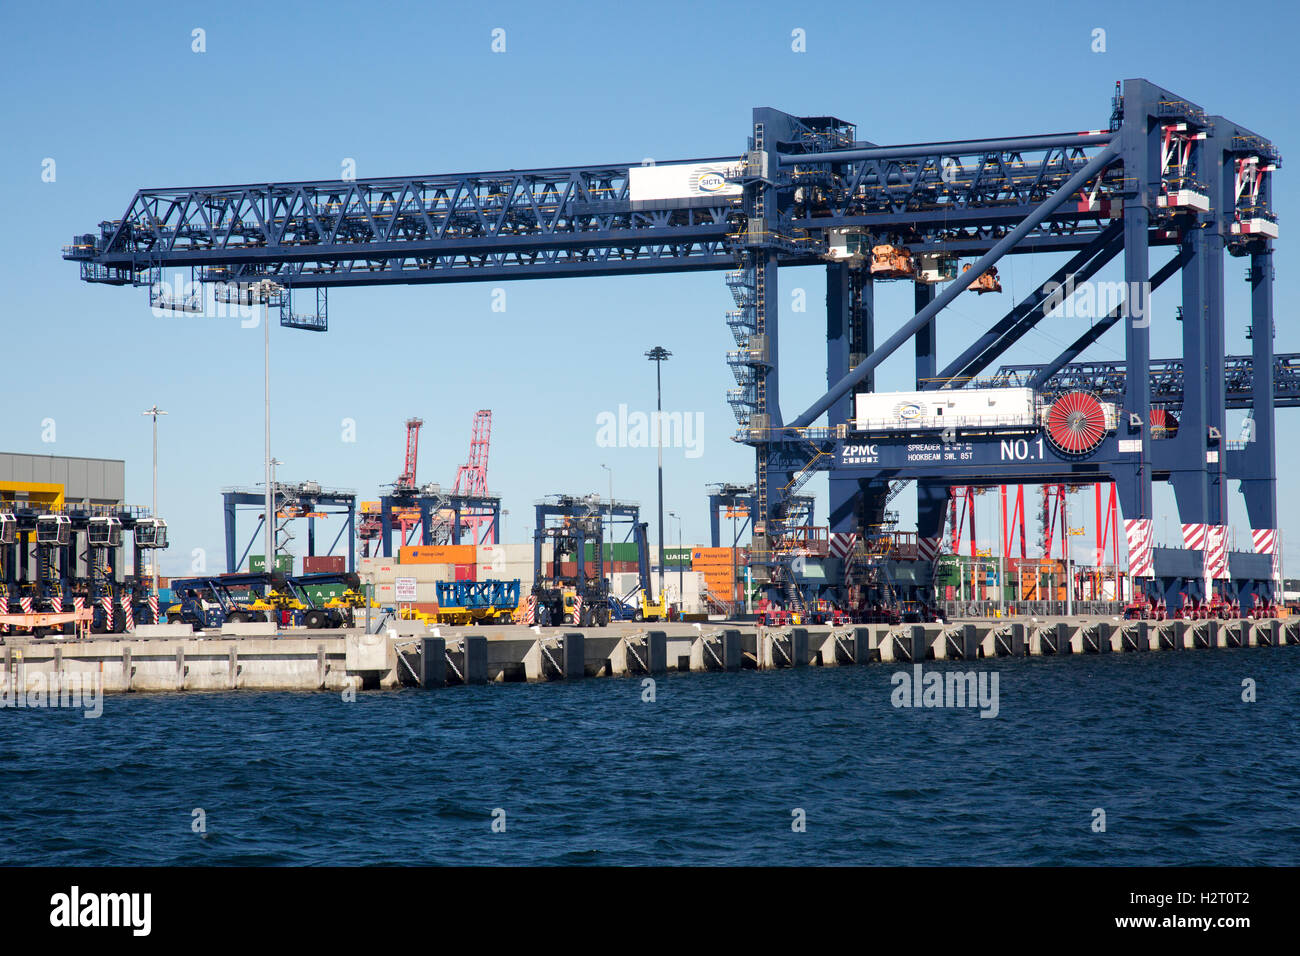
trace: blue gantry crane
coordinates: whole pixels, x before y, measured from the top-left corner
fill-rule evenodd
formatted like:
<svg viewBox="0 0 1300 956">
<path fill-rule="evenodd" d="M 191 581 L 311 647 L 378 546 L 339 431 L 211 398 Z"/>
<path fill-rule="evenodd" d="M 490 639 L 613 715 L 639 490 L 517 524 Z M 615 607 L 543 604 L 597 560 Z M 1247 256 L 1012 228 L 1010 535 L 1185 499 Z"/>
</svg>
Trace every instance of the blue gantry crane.
<svg viewBox="0 0 1300 956">
<path fill-rule="evenodd" d="M 355 571 L 356 514 L 356 493 L 351 489 L 328 488 L 315 481 L 291 482 L 276 481 L 273 490 L 277 543 L 279 539 L 279 522 L 306 517 L 308 530 L 306 555 L 316 556 L 316 520 L 334 514 L 345 519 L 325 554 L 332 554 L 346 533 L 346 567 L 349 572 Z M 234 573 L 242 567 L 255 543 L 259 540 L 266 520 L 264 490 L 252 487 L 227 487 L 222 489 L 226 564 L 226 573 Z M 242 552 L 238 550 L 238 514 L 241 509 L 257 513 L 258 520 L 252 534 Z M 267 558 L 267 568 L 274 568 L 274 563 Z"/>
<path fill-rule="evenodd" d="M 139 190 L 122 217 L 76 238 L 65 252 L 88 282 L 155 286 L 162 270 L 191 269 L 194 282 L 217 285 L 225 302 L 261 278 L 318 296 L 317 322 L 282 317 L 282 324 L 323 329 L 327 289 L 351 286 L 723 270 L 736 305 L 725 317 L 737 344 L 726 358 L 737 383 L 726 395 L 740 425 L 736 437 L 755 452 L 752 574 L 775 601 L 788 596 L 793 564 L 801 555 L 791 507 L 814 474 L 830 476 L 830 534 L 866 540 L 904 481 L 916 484 L 919 554 L 932 558 L 940 539 L 951 485 L 1115 482 L 1125 520 L 1132 574 L 1153 581 L 1152 482 L 1170 481 L 1183 525 L 1214 530 L 1226 524 L 1228 481 L 1237 479 L 1259 547 L 1276 538 L 1275 390 L 1294 389 L 1294 366 L 1274 355 L 1272 175 L 1282 158 L 1268 139 L 1142 78 L 1117 83 L 1106 125 L 1081 132 L 887 146 L 861 139 L 854 124 L 831 116 L 796 116 L 771 108 L 754 109 L 746 147 L 735 155 L 646 166 L 622 164 L 346 181 Z M 789 416 L 781 409 L 777 297 L 781 267 L 820 264 L 827 270 L 827 390 L 806 409 Z M 1060 289 L 1073 290 L 1117 258 L 1123 265 L 1123 298 L 1027 381 L 985 374 L 1010 346 L 1065 303 Z M 999 291 L 996 265 L 1005 255 L 1066 254 L 1046 284 L 1032 289 L 940 368 L 937 319 L 964 291 Z M 1182 342 L 1177 375 L 1161 378 L 1151 362 L 1149 296 L 1177 274 L 1181 284 Z M 1250 288 L 1250 356 L 1227 359 L 1224 330 L 1224 256 L 1244 259 Z M 913 282 L 914 314 L 880 342 L 876 335 L 875 282 Z M 875 393 L 875 369 L 910 341 L 914 344 L 915 392 Z M 1106 370 L 1074 361 L 1113 328 L 1124 359 Z M 1227 408 L 1248 407 L 1253 425 L 1246 442 L 1226 438 Z M 1220 369 L 1275 370 L 1227 382 Z"/>
</svg>

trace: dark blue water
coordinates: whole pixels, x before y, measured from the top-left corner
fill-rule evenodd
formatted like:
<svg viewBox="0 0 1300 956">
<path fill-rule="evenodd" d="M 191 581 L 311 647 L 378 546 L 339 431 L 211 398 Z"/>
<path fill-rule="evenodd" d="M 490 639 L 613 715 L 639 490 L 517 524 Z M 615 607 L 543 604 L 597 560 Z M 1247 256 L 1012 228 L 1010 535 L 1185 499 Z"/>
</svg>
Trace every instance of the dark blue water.
<svg viewBox="0 0 1300 956">
<path fill-rule="evenodd" d="M 984 720 L 973 710 L 896 710 L 890 703 L 892 666 L 669 676 L 658 681 L 656 702 L 642 703 L 640 681 L 626 679 L 361 694 L 354 704 L 332 694 L 187 694 L 109 696 L 101 719 L 86 720 L 76 711 L 0 711 L 0 864 L 1270 864 L 1300 864 L 1296 800 L 1300 783 L 1300 651 L 1280 648 L 986 662 L 1000 674 L 1000 714 Z M 195 808 L 206 812 L 207 838 L 191 832 Z M 1258 702 L 1242 703 L 1241 681 L 1256 680 Z M 505 810 L 506 832 L 491 832 L 493 808 Z M 1106 833 L 1092 832 L 1094 807 L 1106 811 Z M 806 832 L 792 832 L 793 809 L 806 811 Z"/>
</svg>

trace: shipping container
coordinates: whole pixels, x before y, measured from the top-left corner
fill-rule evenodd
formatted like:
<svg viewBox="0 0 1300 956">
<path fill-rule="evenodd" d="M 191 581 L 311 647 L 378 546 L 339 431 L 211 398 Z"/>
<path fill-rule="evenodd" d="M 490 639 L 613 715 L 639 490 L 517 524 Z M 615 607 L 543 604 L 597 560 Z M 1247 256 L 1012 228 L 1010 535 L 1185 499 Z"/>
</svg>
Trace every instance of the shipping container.
<svg viewBox="0 0 1300 956">
<path fill-rule="evenodd" d="M 693 548 L 691 554 L 691 568 L 699 568 L 710 566 L 725 566 L 729 568 L 735 563 L 739 567 L 747 564 L 749 558 L 748 549 L 742 548 L 735 549 L 722 547 L 718 548 Z"/>
<path fill-rule="evenodd" d="M 392 575 L 395 571 L 395 562 L 392 558 L 372 557 L 360 558 L 360 570 L 363 575 Z"/>
<path fill-rule="evenodd" d="M 303 556 L 302 565 L 304 574 L 317 573 L 344 573 L 346 569 L 346 557 L 342 555 L 319 555 L 315 556 Z"/>
<path fill-rule="evenodd" d="M 278 554 L 275 561 L 277 571 L 292 575 L 294 567 L 294 555 Z M 266 569 L 265 555 L 249 555 L 249 573 L 263 573 Z"/>
<path fill-rule="evenodd" d="M 463 544 L 461 545 L 419 546 L 405 546 L 399 550 L 399 564 L 458 564 L 463 565 L 476 563 L 475 544 Z"/>
<path fill-rule="evenodd" d="M 636 542 L 616 542 L 612 544 L 605 542 L 602 547 L 603 559 L 608 562 L 611 558 L 615 561 L 634 562 L 638 560 Z M 594 542 L 588 541 L 585 546 L 585 558 L 587 562 L 595 562 L 595 549 Z M 652 547 L 651 551 L 657 553 Z"/>
<path fill-rule="evenodd" d="M 454 581 L 476 581 L 476 565 L 472 564 L 459 564 L 454 566 Z"/>
<path fill-rule="evenodd" d="M 313 585 L 303 588 L 313 603 L 318 605 L 339 597 L 346 591 L 346 586 L 340 585 Z"/>
</svg>

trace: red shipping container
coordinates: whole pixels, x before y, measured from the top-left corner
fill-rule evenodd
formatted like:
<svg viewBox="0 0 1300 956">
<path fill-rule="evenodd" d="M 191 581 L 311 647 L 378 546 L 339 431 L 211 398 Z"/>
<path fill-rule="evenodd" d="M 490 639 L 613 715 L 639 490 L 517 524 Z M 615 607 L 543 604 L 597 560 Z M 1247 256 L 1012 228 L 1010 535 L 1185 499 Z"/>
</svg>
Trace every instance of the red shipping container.
<svg viewBox="0 0 1300 956">
<path fill-rule="evenodd" d="M 459 564 L 454 566 L 454 580 L 471 582 L 476 581 L 476 564 L 459 565 Z"/>
<path fill-rule="evenodd" d="M 303 573 L 307 574 L 314 573 L 344 573 L 346 568 L 346 558 L 342 555 L 329 555 L 321 556 L 304 556 L 302 560 L 303 566 Z"/>
</svg>

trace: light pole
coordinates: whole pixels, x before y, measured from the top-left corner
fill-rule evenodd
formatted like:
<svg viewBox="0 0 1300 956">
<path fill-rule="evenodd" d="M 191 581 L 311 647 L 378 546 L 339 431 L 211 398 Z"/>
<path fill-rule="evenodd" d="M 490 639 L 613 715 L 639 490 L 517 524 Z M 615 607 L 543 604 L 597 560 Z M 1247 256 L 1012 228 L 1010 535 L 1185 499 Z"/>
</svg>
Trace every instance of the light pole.
<svg viewBox="0 0 1300 956">
<path fill-rule="evenodd" d="M 167 412 L 159 409 L 156 404 L 149 409 L 142 412 L 143 415 L 152 416 L 153 426 L 153 475 L 152 498 L 152 515 L 155 520 L 158 516 L 158 416 L 168 414 Z M 152 593 L 157 599 L 159 587 L 159 576 L 157 562 L 157 549 L 153 549 L 151 558 L 152 576 Z"/>
<path fill-rule="evenodd" d="M 734 618 L 737 601 L 736 594 L 738 571 L 737 572 L 738 560 L 737 552 L 738 548 L 738 532 L 736 506 L 734 500 L 730 507 L 733 524 L 732 569 L 733 573 L 732 580 L 732 590 L 729 596 L 731 612 Z M 746 588 L 745 595 L 747 601 L 748 593 Z"/>
<path fill-rule="evenodd" d="M 264 474 L 266 485 L 265 505 L 266 523 L 264 538 L 264 548 L 269 569 L 275 550 L 273 502 L 271 439 L 270 363 L 269 311 L 271 298 L 283 291 L 282 286 L 267 278 L 249 286 L 251 302 L 261 302 L 263 309 L 264 345 Z"/>
<path fill-rule="evenodd" d="M 684 570 L 681 562 L 682 540 L 682 518 L 674 513 L 670 512 L 668 517 L 676 519 L 678 524 L 679 536 L 679 589 L 678 598 L 679 614 L 684 605 Z"/>
<path fill-rule="evenodd" d="M 276 570 L 275 557 L 278 550 L 278 529 L 275 524 L 277 518 L 274 493 L 276 467 L 285 464 L 276 458 L 270 458 L 268 464 L 270 469 L 269 500 L 271 504 L 268 513 L 268 525 L 271 529 L 270 548 L 267 552 L 265 572 L 269 574 Z"/>
<path fill-rule="evenodd" d="M 1066 559 L 1065 564 L 1067 591 L 1067 603 L 1066 612 L 1067 616 L 1073 616 L 1073 609 L 1074 605 L 1073 596 L 1074 586 L 1072 570 L 1072 544 L 1069 540 L 1070 535 L 1069 516 L 1069 499 L 1067 494 L 1062 495 L 1063 523 L 1063 534 L 1065 543 Z"/>
<path fill-rule="evenodd" d="M 613 509 L 614 501 L 613 497 L 612 468 L 605 464 L 601 464 L 602 469 L 607 470 L 609 478 L 609 494 L 607 511 L 608 517 L 607 539 L 609 543 L 609 584 L 610 594 L 614 592 L 613 571 L 614 554 L 613 549 Z"/>
<path fill-rule="evenodd" d="M 659 582 L 660 594 L 664 589 L 664 531 L 662 445 L 662 409 L 661 364 L 673 354 L 659 345 L 644 353 L 648 359 L 656 363 L 657 404 L 656 427 L 656 444 L 658 448 L 658 496 Z"/>
</svg>

